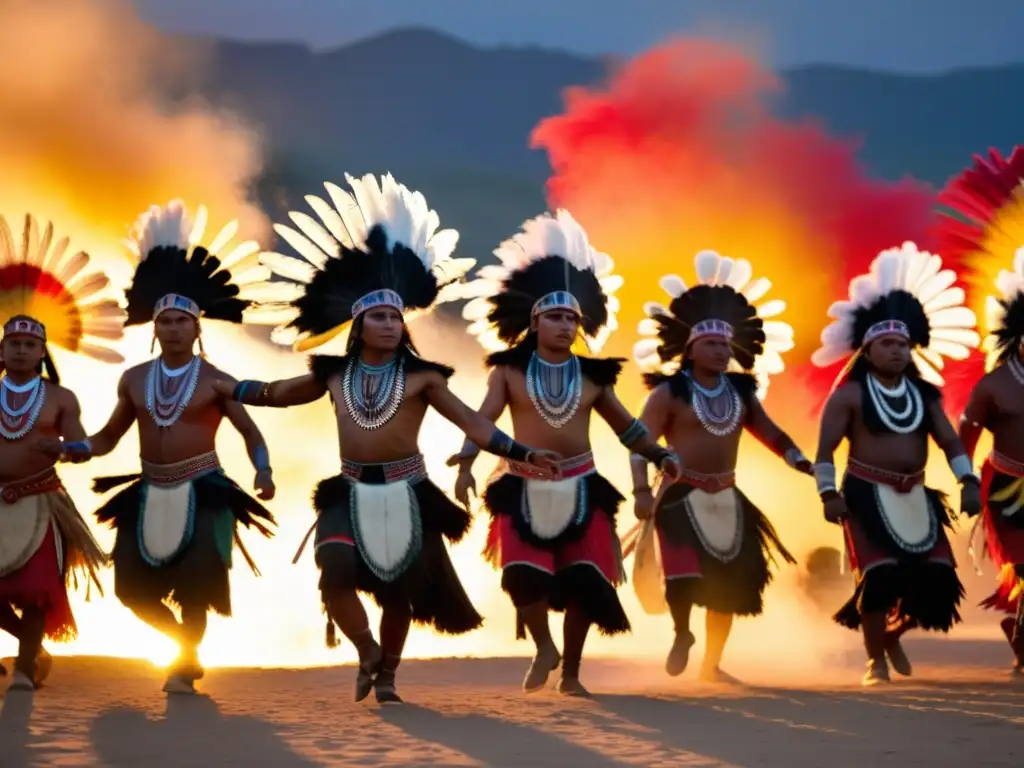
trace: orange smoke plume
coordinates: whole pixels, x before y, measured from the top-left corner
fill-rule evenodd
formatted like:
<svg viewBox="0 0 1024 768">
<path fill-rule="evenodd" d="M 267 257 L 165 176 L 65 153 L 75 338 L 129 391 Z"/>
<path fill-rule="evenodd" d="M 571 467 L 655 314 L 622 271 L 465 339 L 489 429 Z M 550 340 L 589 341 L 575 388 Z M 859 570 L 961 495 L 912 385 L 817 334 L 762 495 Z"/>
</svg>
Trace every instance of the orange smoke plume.
<svg viewBox="0 0 1024 768">
<path fill-rule="evenodd" d="M 263 233 L 264 215 L 246 202 L 246 187 L 261 169 L 261 150 L 256 136 L 233 120 L 197 103 L 173 104 L 172 95 L 188 91 L 200 51 L 163 37 L 137 17 L 130 3 L 119 0 L 0 0 L 0 166 L 0 210 L 17 221 L 27 211 L 74 234 L 80 246 L 84 230 L 92 245 L 103 247 L 113 236 L 118 243 L 138 214 L 150 205 L 181 197 L 193 208 L 200 202 L 209 206 L 216 217 L 239 217 L 248 235 Z"/>
<path fill-rule="evenodd" d="M 807 381 L 809 359 L 828 320 L 826 310 L 833 301 L 846 297 L 848 281 L 866 269 L 878 252 L 911 239 L 923 247 L 935 197 L 926 186 L 911 180 L 891 183 L 870 178 L 856 158 L 856 142 L 833 137 L 814 121 L 787 122 L 771 115 L 770 100 L 782 91 L 780 79 L 736 47 L 704 40 L 675 40 L 636 58 L 598 88 L 572 88 L 565 94 L 565 113 L 542 121 L 533 132 L 533 146 L 547 150 L 555 173 L 549 183 L 550 205 L 569 208 L 587 229 L 595 246 L 611 254 L 626 282 L 622 292 L 621 331 L 612 337 L 610 353 L 629 354 L 645 300 L 661 299 L 657 278 L 672 271 L 692 281 L 694 253 L 705 248 L 752 261 L 755 274 L 773 282 L 772 296 L 788 301 L 783 318 L 795 327 L 796 348 L 784 356 L 788 371 L 769 389 L 769 406 L 786 424 L 808 449 L 813 441 L 812 402 L 825 394 L 837 371 L 814 372 Z M 817 390 L 809 400 L 807 385 Z"/>
</svg>

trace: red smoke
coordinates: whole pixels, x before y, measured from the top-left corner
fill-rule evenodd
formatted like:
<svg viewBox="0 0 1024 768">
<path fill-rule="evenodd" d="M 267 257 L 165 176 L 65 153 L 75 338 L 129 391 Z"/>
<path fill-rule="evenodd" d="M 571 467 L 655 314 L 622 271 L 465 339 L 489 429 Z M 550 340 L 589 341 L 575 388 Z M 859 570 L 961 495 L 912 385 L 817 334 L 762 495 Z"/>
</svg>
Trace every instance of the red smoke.
<svg viewBox="0 0 1024 768">
<path fill-rule="evenodd" d="M 789 305 L 782 318 L 794 325 L 797 347 L 785 356 L 788 372 L 773 383 L 768 400 L 775 410 L 792 410 L 792 419 L 807 422 L 810 380 L 818 397 L 824 395 L 838 370 L 818 371 L 808 363 L 833 301 L 846 298 L 849 279 L 865 271 L 879 251 L 912 240 L 925 249 L 935 196 L 930 188 L 912 179 L 894 183 L 871 177 L 856 157 L 857 141 L 834 137 L 814 118 L 788 122 L 772 115 L 769 100 L 782 92 L 781 80 L 737 47 L 711 41 L 682 39 L 662 45 L 626 64 L 599 87 L 567 89 L 564 114 L 544 119 L 533 132 L 532 146 L 547 150 L 554 173 L 548 185 L 551 207 L 567 207 L 589 232 L 595 246 L 611 254 L 625 280 L 619 333 L 612 337 L 610 353 L 629 354 L 644 301 L 664 299 L 656 281 L 663 273 L 676 272 L 688 281 L 693 279 L 693 255 L 705 247 L 752 261 L 755 276 L 766 276 L 774 283 L 769 297 L 784 298 Z"/>
</svg>

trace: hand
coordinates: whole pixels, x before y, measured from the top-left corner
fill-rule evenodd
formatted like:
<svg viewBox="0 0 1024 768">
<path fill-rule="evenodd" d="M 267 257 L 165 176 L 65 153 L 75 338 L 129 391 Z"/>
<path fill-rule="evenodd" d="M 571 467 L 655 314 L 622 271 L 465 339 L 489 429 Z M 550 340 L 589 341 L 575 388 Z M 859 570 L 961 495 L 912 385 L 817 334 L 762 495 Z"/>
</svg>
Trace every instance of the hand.
<svg viewBox="0 0 1024 768">
<path fill-rule="evenodd" d="M 267 501 L 272 500 L 276 493 L 276 487 L 273 481 L 271 469 L 265 469 L 257 472 L 253 487 L 257 490 L 257 497 L 262 500 Z"/>
<path fill-rule="evenodd" d="M 674 456 L 669 456 L 662 461 L 659 468 L 664 475 L 670 482 L 674 483 L 678 481 L 682 474 L 682 467 L 680 461 Z M 651 495 L 648 490 L 648 495 Z"/>
<path fill-rule="evenodd" d="M 528 463 L 539 470 L 550 479 L 561 479 L 561 474 L 560 464 L 562 457 L 560 454 L 550 451 L 531 451 L 528 457 Z"/>
<path fill-rule="evenodd" d="M 646 520 L 652 517 L 654 512 L 654 501 L 652 492 L 649 488 L 644 490 L 634 491 L 634 514 L 638 520 Z"/>
<path fill-rule="evenodd" d="M 42 437 L 34 443 L 34 448 L 51 458 L 56 459 L 62 458 L 65 452 L 64 444 L 59 438 L 51 436 Z"/>
<path fill-rule="evenodd" d="M 972 480 L 968 480 L 962 484 L 961 491 L 961 512 L 966 515 L 970 516 L 974 516 L 978 514 L 982 511 L 982 503 L 979 483 Z"/>
<path fill-rule="evenodd" d="M 814 467 L 812 462 L 805 458 L 796 463 L 794 467 L 799 472 L 812 476 L 814 476 Z"/>
<path fill-rule="evenodd" d="M 470 507 L 470 492 L 472 492 L 473 496 L 477 496 L 477 491 L 475 481 L 471 471 L 467 469 L 460 469 L 456 482 L 454 492 L 456 500 L 468 510 Z"/>
<path fill-rule="evenodd" d="M 836 494 L 824 502 L 824 511 L 825 517 L 828 522 L 838 524 L 848 516 L 848 509 L 841 494 Z"/>
</svg>

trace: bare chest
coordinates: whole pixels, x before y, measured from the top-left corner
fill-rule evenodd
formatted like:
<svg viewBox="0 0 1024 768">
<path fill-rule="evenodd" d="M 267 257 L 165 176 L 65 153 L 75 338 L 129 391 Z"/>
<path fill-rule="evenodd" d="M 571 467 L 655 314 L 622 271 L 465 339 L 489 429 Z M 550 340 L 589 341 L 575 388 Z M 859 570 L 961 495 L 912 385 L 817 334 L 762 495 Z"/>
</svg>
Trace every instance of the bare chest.
<svg viewBox="0 0 1024 768">
<path fill-rule="evenodd" d="M 221 397 L 213 390 L 214 374 L 204 366 L 200 368 L 198 375 L 191 376 L 187 372 L 178 377 L 161 376 L 158 371 L 147 370 L 132 382 L 129 390 L 140 428 L 147 431 L 170 427 L 174 425 L 210 427 L 216 428 L 223 416 Z"/>
</svg>

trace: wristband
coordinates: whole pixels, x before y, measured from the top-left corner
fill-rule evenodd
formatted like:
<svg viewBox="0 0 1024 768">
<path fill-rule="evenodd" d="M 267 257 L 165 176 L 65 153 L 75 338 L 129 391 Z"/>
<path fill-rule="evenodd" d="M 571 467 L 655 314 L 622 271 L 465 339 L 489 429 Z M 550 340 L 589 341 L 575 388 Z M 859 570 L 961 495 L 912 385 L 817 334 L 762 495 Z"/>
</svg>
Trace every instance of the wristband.
<svg viewBox="0 0 1024 768">
<path fill-rule="evenodd" d="M 517 442 L 496 427 L 492 434 L 486 450 L 491 453 L 515 462 L 527 463 L 532 451 L 525 446 Z"/>
<path fill-rule="evenodd" d="M 252 458 L 254 467 L 259 471 L 257 472 L 270 471 L 271 469 L 268 452 L 268 450 L 265 444 L 261 444 L 254 449 Z"/>
<path fill-rule="evenodd" d="M 960 454 L 949 460 L 949 465 L 958 482 L 962 483 L 966 480 L 971 480 L 980 482 L 974 472 L 970 459 L 964 454 Z"/>
<path fill-rule="evenodd" d="M 266 399 L 269 393 L 270 384 L 267 382 L 263 382 L 251 380 L 242 380 L 236 385 L 232 394 L 232 400 L 243 403 L 255 405 L 259 404 Z M 245 399 L 249 396 L 248 400 Z"/>
<path fill-rule="evenodd" d="M 790 467 L 795 469 L 799 463 L 808 461 L 797 446 L 792 446 L 785 451 L 783 455 L 784 460 Z"/>
<path fill-rule="evenodd" d="M 639 419 L 634 419 L 632 423 L 621 433 L 618 436 L 621 444 L 628 448 L 649 435 L 649 432 Z"/>
<path fill-rule="evenodd" d="M 675 454 L 655 442 L 652 446 L 642 451 L 637 452 L 638 455 L 655 466 L 660 469 L 662 464 L 666 459 L 675 458 Z"/>
<path fill-rule="evenodd" d="M 87 440 L 72 442 L 67 442 L 63 443 L 63 451 L 65 455 L 72 453 L 82 453 L 91 455 L 92 451 L 92 445 L 90 439 L 85 439 Z"/>
<path fill-rule="evenodd" d="M 836 469 L 834 464 L 830 462 L 819 462 L 814 465 L 814 474 L 818 490 L 819 496 L 829 492 L 837 492 L 836 479 Z"/>
</svg>

